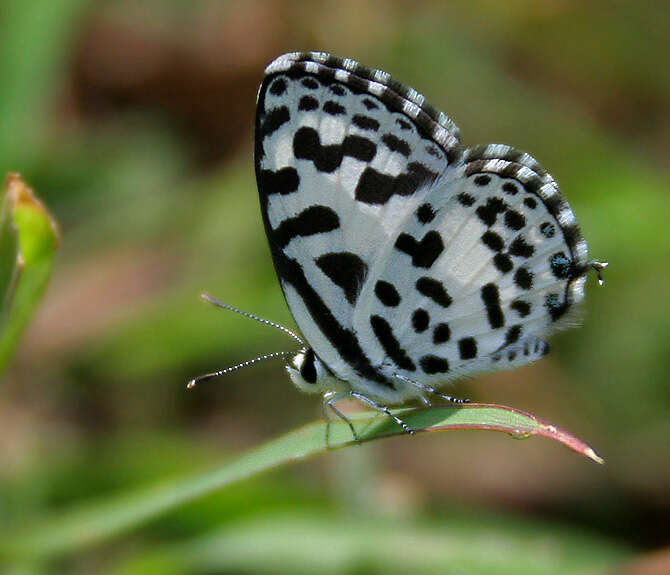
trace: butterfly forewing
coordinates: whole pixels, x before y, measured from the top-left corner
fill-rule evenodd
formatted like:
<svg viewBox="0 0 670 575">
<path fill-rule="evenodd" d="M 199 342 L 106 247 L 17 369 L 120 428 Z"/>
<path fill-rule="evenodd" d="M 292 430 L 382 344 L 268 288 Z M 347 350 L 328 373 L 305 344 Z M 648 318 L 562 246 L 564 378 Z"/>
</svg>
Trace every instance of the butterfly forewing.
<svg viewBox="0 0 670 575">
<path fill-rule="evenodd" d="M 493 145 L 462 151 L 454 123 L 429 105 L 420 94 L 395 82 L 387 74 L 318 52 L 281 56 L 269 66 L 259 93 L 256 133 L 256 170 L 263 215 L 276 269 L 290 309 L 307 342 L 332 373 L 366 395 L 394 403 L 417 395 L 419 390 L 396 376 L 403 376 L 431 385 L 464 373 L 526 363 L 543 354 L 548 347 L 539 338 L 581 298 L 587 251 L 573 216 L 552 180 L 531 157 L 506 146 Z"/>
<path fill-rule="evenodd" d="M 282 60 L 284 66 L 272 65 L 259 94 L 256 161 L 258 181 L 266 227 L 283 290 L 300 329 L 325 364 L 339 377 L 350 379 L 370 372 L 367 344 L 359 341 L 353 329 L 353 315 L 373 264 L 414 203 L 426 195 L 448 166 L 456 142 L 455 129 L 445 115 L 432 118 L 415 104 L 373 78 L 373 72 L 362 68 L 350 71 L 293 57 Z M 402 110 L 410 104 L 421 118 L 412 120 Z M 430 136 L 436 134 L 442 143 Z"/>
</svg>

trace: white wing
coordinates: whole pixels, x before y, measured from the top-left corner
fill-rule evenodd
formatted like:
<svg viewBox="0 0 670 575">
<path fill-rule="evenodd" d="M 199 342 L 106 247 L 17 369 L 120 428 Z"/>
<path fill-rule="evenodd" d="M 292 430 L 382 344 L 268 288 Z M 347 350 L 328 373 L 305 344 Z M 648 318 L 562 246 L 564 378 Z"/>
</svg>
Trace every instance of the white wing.
<svg viewBox="0 0 670 575">
<path fill-rule="evenodd" d="M 428 107 L 420 108 L 421 96 L 395 84 L 382 72 L 369 70 L 353 63 L 317 53 L 284 55 L 269 66 L 259 93 L 256 139 L 256 169 L 263 214 L 277 272 L 288 303 L 300 330 L 320 358 L 339 379 L 375 381 L 382 387 L 393 386 L 371 364 L 367 355 L 367 342 L 360 341 L 353 329 L 353 313 L 377 255 L 397 231 L 396 226 L 459 155 L 454 124 L 445 116 Z"/>
<path fill-rule="evenodd" d="M 361 305 L 355 310 L 354 329 L 364 341 L 377 342 L 369 347 L 371 362 L 390 379 L 399 375 L 432 386 L 464 374 L 523 365 L 548 353 L 548 345 L 540 339 L 565 320 L 569 310 L 582 299 L 587 263 L 587 248 L 570 208 L 559 192 L 555 182 L 531 157 L 506 146 L 494 145 L 467 150 L 462 163 L 452 169 L 424 199 L 424 203 L 405 220 L 384 253 L 380 255 L 360 297 Z M 417 395 L 418 389 L 408 386 L 397 390 L 402 396 L 398 401 Z"/>
<path fill-rule="evenodd" d="M 256 132 L 256 170 L 263 216 L 277 273 L 294 319 L 315 353 L 334 375 L 371 397 L 393 404 L 421 394 L 419 389 L 396 377 L 400 375 L 431 385 L 463 373 L 525 363 L 547 351 L 538 337 L 581 297 L 587 250 L 570 210 L 552 180 L 531 157 L 501 145 L 462 151 L 455 126 L 446 116 L 428 105 L 420 94 L 394 81 L 388 74 L 322 53 L 299 53 L 282 56 L 269 65 L 259 93 Z"/>
</svg>

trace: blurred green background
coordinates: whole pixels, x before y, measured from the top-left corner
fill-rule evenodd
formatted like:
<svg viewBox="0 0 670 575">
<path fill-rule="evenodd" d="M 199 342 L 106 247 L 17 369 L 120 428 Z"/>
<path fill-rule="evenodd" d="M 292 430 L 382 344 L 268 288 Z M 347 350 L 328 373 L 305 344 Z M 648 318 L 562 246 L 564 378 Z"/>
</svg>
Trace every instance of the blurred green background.
<svg viewBox="0 0 670 575">
<path fill-rule="evenodd" d="M 259 365 L 187 392 L 184 383 L 193 376 L 292 345 L 281 334 L 199 302 L 202 291 L 267 318 L 294 326 L 273 271 L 258 207 L 252 154 L 255 96 L 266 63 L 285 51 L 319 49 L 381 68 L 422 92 L 460 126 L 464 143 L 505 142 L 532 153 L 556 178 L 580 221 L 593 257 L 610 261 L 604 289 L 590 277 L 582 327 L 553 337 L 554 352 L 535 366 L 458 383 L 454 394 L 525 409 L 568 429 L 592 444 L 607 460 L 602 468 L 546 440 L 513 441 L 504 435 L 469 432 L 392 439 L 334 453 L 243 483 L 181 508 L 112 541 L 52 559 L 7 566 L 13 573 L 631 573 L 670 573 L 670 297 L 669 171 L 670 137 L 670 4 L 666 2 L 547 0 L 424 2 L 296 2 L 4 0 L 0 9 L 0 173 L 20 171 L 61 224 L 62 242 L 49 289 L 0 386 L 0 530 L 9 533 L 76 504 L 210 467 L 250 447 L 321 416 L 319 399 L 297 393 L 278 362 Z"/>
</svg>

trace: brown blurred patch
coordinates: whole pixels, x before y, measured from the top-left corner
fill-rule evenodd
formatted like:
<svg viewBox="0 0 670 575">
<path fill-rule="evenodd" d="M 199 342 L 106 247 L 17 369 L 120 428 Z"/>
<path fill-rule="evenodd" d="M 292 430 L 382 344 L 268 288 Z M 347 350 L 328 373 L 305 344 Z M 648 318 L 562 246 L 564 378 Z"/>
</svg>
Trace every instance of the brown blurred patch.
<svg viewBox="0 0 670 575">
<path fill-rule="evenodd" d="M 86 119 L 112 118 L 117 114 L 138 109 L 161 113 L 180 130 L 193 146 L 197 160 L 205 164 L 217 161 L 234 150 L 238 143 L 249 135 L 253 123 L 256 91 L 266 64 L 281 51 L 280 47 L 288 33 L 288 20 L 282 17 L 282 3 L 258 0 L 244 3 L 208 3 L 182 10 L 181 15 L 164 8 L 162 13 L 153 2 L 149 9 L 135 3 L 104 4 L 91 14 L 79 39 L 73 60 L 73 74 L 71 94 L 73 105 L 67 107 Z"/>
<path fill-rule="evenodd" d="M 45 298 L 26 334 L 22 347 L 33 356 L 59 355 L 75 346 L 84 344 L 113 324 L 133 313 L 133 307 L 163 288 L 175 272 L 174 259 L 167 252 L 135 250 L 110 251 L 98 258 L 57 270 Z"/>
<path fill-rule="evenodd" d="M 664 548 L 662 550 L 646 554 L 629 564 L 621 570 L 614 571 L 615 575 L 666 575 L 670 574 L 670 548 Z"/>
</svg>

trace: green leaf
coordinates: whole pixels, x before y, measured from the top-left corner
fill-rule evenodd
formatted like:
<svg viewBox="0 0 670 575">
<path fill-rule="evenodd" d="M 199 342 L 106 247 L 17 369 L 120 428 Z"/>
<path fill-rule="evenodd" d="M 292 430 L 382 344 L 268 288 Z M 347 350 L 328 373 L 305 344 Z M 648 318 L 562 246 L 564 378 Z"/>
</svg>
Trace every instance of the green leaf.
<svg viewBox="0 0 670 575">
<path fill-rule="evenodd" d="M 215 469 L 198 473 L 193 476 L 161 484 L 97 501 L 86 503 L 69 510 L 59 510 L 50 518 L 36 525 L 9 533 L 0 539 L 0 555 L 9 558 L 43 557 L 67 554 L 104 541 L 128 531 L 168 511 L 223 487 L 277 467 L 337 448 L 356 444 L 346 423 L 337 420 L 329 425 L 325 422 L 315 422 L 247 452 Z M 408 424 L 422 433 L 453 430 L 476 429 L 499 431 L 521 438 L 537 435 L 551 438 L 601 464 L 603 460 L 586 444 L 564 431 L 527 413 L 509 407 L 483 404 L 446 405 L 427 409 L 405 409 L 393 411 Z M 365 412 L 352 418 L 362 442 L 403 434 L 399 426 L 387 418 Z M 328 446 L 325 439 L 327 431 L 329 436 Z"/>
<path fill-rule="evenodd" d="M 0 214 L 0 288 L 2 296 L 2 306 L 0 310 L 0 372 L 5 369 L 18 342 L 20 334 L 28 322 L 47 284 L 51 271 L 54 254 L 58 244 L 58 232 L 54 221 L 45 208 L 17 174 L 11 174 L 6 178 Z"/>
</svg>

